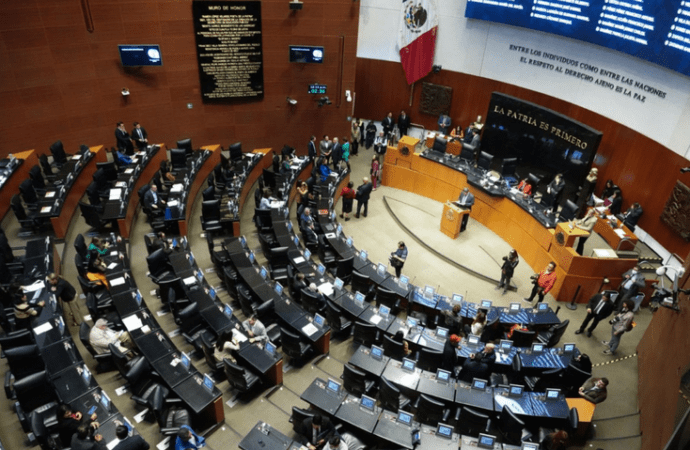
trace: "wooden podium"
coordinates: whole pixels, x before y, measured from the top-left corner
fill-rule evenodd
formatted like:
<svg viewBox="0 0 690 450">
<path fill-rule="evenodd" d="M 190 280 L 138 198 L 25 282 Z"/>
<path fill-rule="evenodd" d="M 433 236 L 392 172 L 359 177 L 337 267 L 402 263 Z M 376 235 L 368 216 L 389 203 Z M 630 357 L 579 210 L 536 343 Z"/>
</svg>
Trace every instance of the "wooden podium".
<svg viewBox="0 0 690 450">
<path fill-rule="evenodd" d="M 574 242 L 576 238 L 581 237 L 588 237 L 591 233 L 576 227 L 571 228 L 568 222 L 559 222 L 556 227 L 556 233 L 563 233 L 564 239 L 564 245 L 568 247 L 574 247 Z"/>
<path fill-rule="evenodd" d="M 459 235 L 462 222 L 464 215 L 469 214 L 469 209 L 460 208 L 448 201 L 444 205 L 440 229 L 442 232 L 453 239 L 456 239 Z"/>
</svg>

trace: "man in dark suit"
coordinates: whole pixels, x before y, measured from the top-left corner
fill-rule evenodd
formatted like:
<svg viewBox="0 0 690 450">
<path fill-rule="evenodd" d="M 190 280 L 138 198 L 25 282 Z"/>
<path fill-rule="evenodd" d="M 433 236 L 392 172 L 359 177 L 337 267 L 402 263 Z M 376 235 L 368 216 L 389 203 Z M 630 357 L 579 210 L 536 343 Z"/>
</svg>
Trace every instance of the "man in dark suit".
<svg viewBox="0 0 690 450">
<path fill-rule="evenodd" d="M 118 122 L 115 132 L 116 142 L 117 148 L 124 153 L 128 155 L 133 154 L 133 147 L 130 136 L 126 130 L 123 122 Z"/>
<path fill-rule="evenodd" d="M 590 300 L 587 305 L 587 314 L 579 329 L 575 331 L 575 334 L 582 334 L 590 321 L 593 321 L 586 333 L 587 337 L 591 337 L 593 331 L 601 320 L 605 319 L 613 312 L 614 306 L 612 301 L 611 301 L 608 293 L 604 292 L 596 294 L 590 298 Z"/>
<path fill-rule="evenodd" d="M 328 135 L 324 135 L 319 147 L 320 153 L 320 157 L 324 159 L 324 163 L 327 164 L 331 157 L 332 149 L 332 144 L 328 137 Z"/>
<path fill-rule="evenodd" d="M 636 225 L 640 218 L 643 212 L 643 210 L 640 204 L 636 202 L 623 214 L 621 218 L 626 226 L 632 231 L 635 231 Z"/>
<path fill-rule="evenodd" d="M 398 127 L 400 131 L 400 136 L 401 138 L 406 135 L 410 126 L 410 120 L 409 115 L 408 117 L 403 109 L 397 119 L 397 121 Z"/>
<path fill-rule="evenodd" d="M 77 429 L 76 433 L 72 435 L 72 438 L 70 444 L 72 450 L 106 450 L 107 448 L 106 444 L 100 434 L 93 434 L 93 428 L 87 423 L 81 423 Z"/>
<path fill-rule="evenodd" d="M 607 397 L 607 386 L 609 382 L 607 378 L 597 378 L 591 377 L 579 389 L 579 395 L 582 397 L 595 404 L 603 402 Z"/>
<path fill-rule="evenodd" d="M 157 187 L 154 183 L 144 196 L 144 205 L 148 208 L 153 212 L 160 212 L 162 208 L 161 207 L 165 205 L 165 201 L 158 195 L 157 191 Z"/>
<path fill-rule="evenodd" d="M 148 450 L 151 446 L 139 435 L 133 435 L 128 437 L 128 428 L 123 425 L 118 425 L 116 428 L 116 436 L 120 441 L 112 450 Z"/>
<path fill-rule="evenodd" d="M 338 137 L 334 137 L 332 147 L 331 153 L 334 170 L 338 171 L 338 166 L 342 158 L 342 147 L 339 141 Z"/>
<path fill-rule="evenodd" d="M 320 414 L 315 414 L 315 415 L 304 420 L 301 425 L 299 435 L 300 433 L 301 438 L 300 442 L 305 445 L 310 449 L 314 449 L 318 447 L 322 447 L 335 433 L 335 427 L 328 417 L 321 416 Z"/>
<path fill-rule="evenodd" d="M 147 147 L 148 143 L 146 130 L 143 128 L 141 126 L 138 122 L 133 122 L 133 132 L 131 137 L 135 142 L 138 149 L 143 149 Z"/>
<path fill-rule="evenodd" d="M 464 188 L 459 196 L 458 203 L 460 207 L 471 210 L 473 205 L 474 205 L 475 199 L 474 195 L 470 192 L 468 188 Z M 460 232 L 465 231 L 469 218 L 469 214 L 464 214 L 463 217 Z"/>
<path fill-rule="evenodd" d="M 316 152 L 316 148 L 315 144 L 316 136 L 312 135 L 308 144 L 308 155 L 310 160 L 313 161 L 315 160 L 317 154 Z"/>
<path fill-rule="evenodd" d="M 358 187 L 356 192 L 357 206 L 357 211 L 355 217 L 358 218 L 360 217 L 360 211 L 363 205 L 364 207 L 363 217 L 367 217 L 368 209 L 368 203 L 370 195 L 373 189 L 373 184 L 369 181 L 368 177 L 363 177 L 363 184 Z"/>
<path fill-rule="evenodd" d="M 393 128 L 394 124 L 394 121 L 392 112 L 389 112 L 387 116 L 383 119 L 381 123 L 383 130 L 385 136 L 388 137 Z"/>
</svg>

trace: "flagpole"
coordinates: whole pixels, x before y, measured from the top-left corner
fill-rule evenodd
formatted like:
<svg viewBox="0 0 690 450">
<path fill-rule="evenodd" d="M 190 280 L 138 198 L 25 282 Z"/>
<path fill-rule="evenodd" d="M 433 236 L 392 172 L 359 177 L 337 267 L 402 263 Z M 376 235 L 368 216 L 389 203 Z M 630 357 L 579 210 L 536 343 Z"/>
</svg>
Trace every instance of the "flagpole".
<svg viewBox="0 0 690 450">
<path fill-rule="evenodd" d="M 415 82 L 413 82 L 410 86 L 410 93 L 409 102 L 409 106 L 412 107 L 413 101 L 414 90 Z"/>
</svg>

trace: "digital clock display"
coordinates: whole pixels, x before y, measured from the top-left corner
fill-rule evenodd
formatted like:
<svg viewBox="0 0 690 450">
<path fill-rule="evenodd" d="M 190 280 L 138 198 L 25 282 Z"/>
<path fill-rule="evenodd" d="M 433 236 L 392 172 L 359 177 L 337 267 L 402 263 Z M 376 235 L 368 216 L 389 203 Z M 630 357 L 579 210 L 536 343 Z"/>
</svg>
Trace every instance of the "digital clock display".
<svg viewBox="0 0 690 450">
<path fill-rule="evenodd" d="M 310 84 L 309 86 L 308 93 L 311 94 L 326 94 L 327 92 L 327 87 L 326 85 L 316 84 Z"/>
</svg>

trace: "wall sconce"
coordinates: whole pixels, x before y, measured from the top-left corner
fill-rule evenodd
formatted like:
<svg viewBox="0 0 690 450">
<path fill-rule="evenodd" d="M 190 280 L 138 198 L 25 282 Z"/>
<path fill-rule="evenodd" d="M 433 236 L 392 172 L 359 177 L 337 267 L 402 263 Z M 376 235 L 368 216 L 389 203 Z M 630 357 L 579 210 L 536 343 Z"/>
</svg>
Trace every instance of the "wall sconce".
<svg viewBox="0 0 690 450">
<path fill-rule="evenodd" d="M 293 99 L 292 98 L 288 96 L 287 98 L 287 102 L 291 105 L 293 106 L 297 104 L 297 100 Z"/>
<path fill-rule="evenodd" d="M 303 8 L 303 4 L 301 1 L 297 0 L 293 0 L 289 2 L 289 9 L 292 10 L 300 10 Z"/>
<path fill-rule="evenodd" d="M 130 95 L 130 92 L 128 88 L 124 87 L 123 89 L 122 87 L 121 93 L 123 97 L 126 97 Z"/>
</svg>

